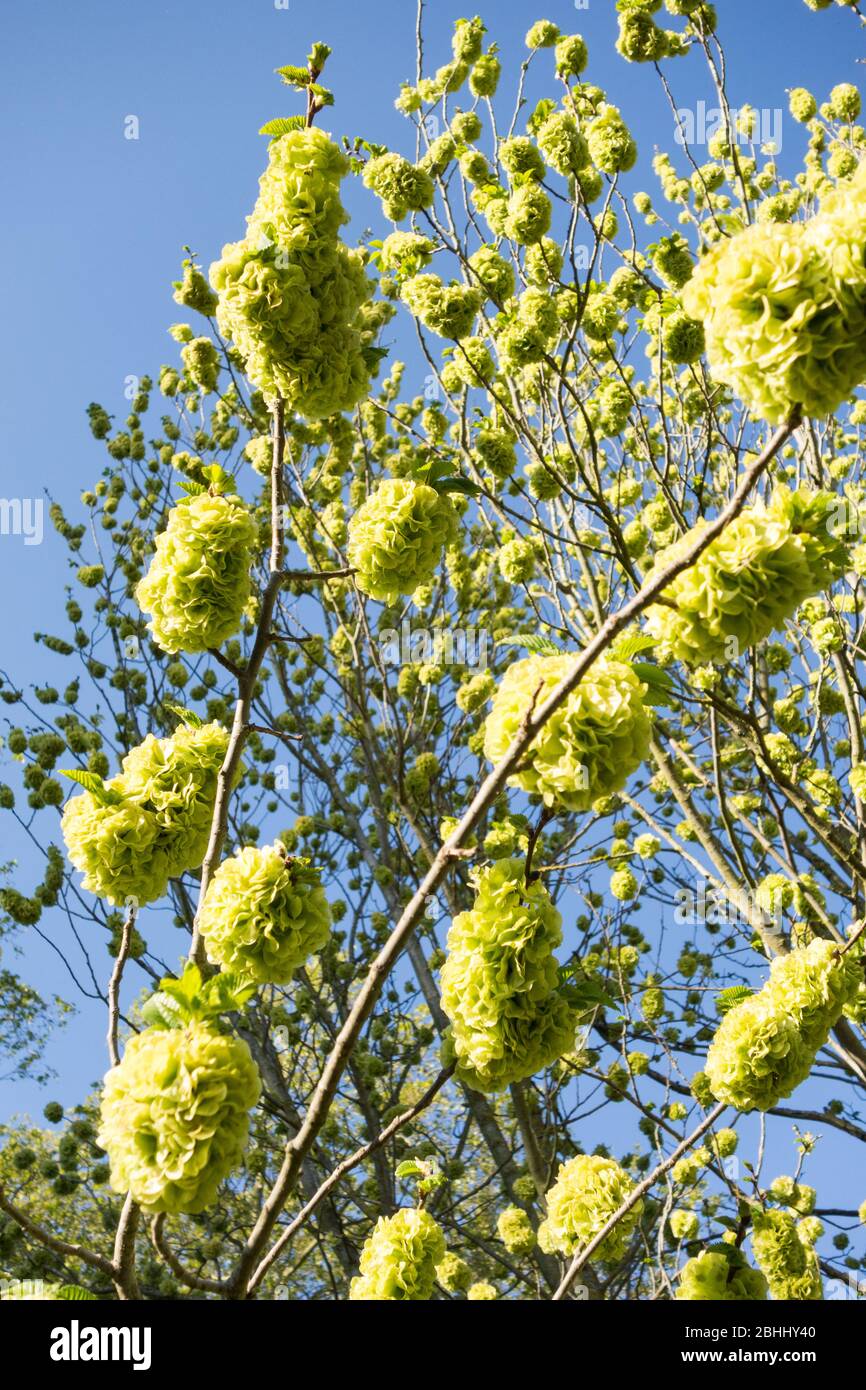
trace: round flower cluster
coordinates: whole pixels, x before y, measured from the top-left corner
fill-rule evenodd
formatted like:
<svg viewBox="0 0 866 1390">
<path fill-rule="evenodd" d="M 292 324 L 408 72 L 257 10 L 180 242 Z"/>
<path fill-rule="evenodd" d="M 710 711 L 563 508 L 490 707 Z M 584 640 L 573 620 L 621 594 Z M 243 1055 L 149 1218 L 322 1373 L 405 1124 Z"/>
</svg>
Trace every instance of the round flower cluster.
<svg viewBox="0 0 866 1390">
<path fill-rule="evenodd" d="M 397 153 L 389 152 L 371 159 L 365 167 L 363 181 L 381 200 L 386 216 L 393 222 L 401 221 L 411 211 L 417 211 L 430 206 L 434 197 L 434 186 L 430 175 L 424 170 L 412 164 Z"/>
<path fill-rule="evenodd" d="M 181 1029 L 150 1028 L 130 1039 L 121 1062 L 106 1074 L 101 1104 L 101 1119 L 97 1142 L 109 1155 L 112 1188 L 119 1193 L 129 1193 L 148 1212 L 199 1213 L 214 1200 L 219 1184 L 240 1163 L 247 1141 L 249 1112 L 260 1096 L 259 1075 L 245 1041 L 218 1033 L 212 1026 L 198 1022 Z"/>
<path fill-rule="evenodd" d="M 688 1261 L 682 1270 L 676 1296 L 677 1300 L 706 1301 L 764 1301 L 767 1296 L 767 1282 L 762 1273 L 753 1269 L 734 1246 L 727 1246 L 706 1251 Z"/>
<path fill-rule="evenodd" d="M 760 500 L 737 516 L 688 569 L 676 577 L 665 589 L 662 602 L 649 608 L 646 628 L 655 639 L 658 653 L 695 665 L 734 658 L 781 627 L 802 601 L 830 585 L 845 569 L 847 548 L 833 529 L 837 499 L 829 492 L 792 491 L 779 486 L 766 506 Z M 702 522 L 673 545 L 657 554 L 653 574 L 660 572 L 695 541 L 703 528 Z"/>
<path fill-rule="evenodd" d="M 676 1209 L 671 1212 L 669 1219 L 671 1231 L 675 1239 L 689 1241 L 694 1240 L 698 1233 L 700 1224 L 698 1214 L 694 1211 L 686 1209 Z"/>
<path fill-rule="evenodd" d="M 218 647 L 237 632 L 250 594 L 250 565 L 257 532 L 247 507 L 236 497 L 205 493 L 184 499 L 171 510 L 166 528 L 157 536 L 155 551 L 148 571 L 136 588 L 136 599 L 144 612 L 153 615 L 148 626 L 158 646 L 166 652 L 201 652 Z"/>
<path fill-rule="evenodd" d="M 150 735 L 124 758 L 121 773 L 107 783 L 101 796 L 88 790 L 69 800 L 64 809 L 61 826 L 71 863 L 84 874 L 83 887 L 117 905 L 132 897 L 141 906 L 164 896 L 169 879 L 200 866 L 207 847 L 219 772 L 228 744 L 228 735 L 221 725 L 213 723 L 198 728 L 180 727 L 171 738 L 159 740 Z"/>
<path fill-rule="evenodd" d="M 445 285 L 435 274 L 419 274 L 406 281 L 401 288 L 401 296 L 412 314 L 427 328 L 441 336 L 457 340 L 468 337 L 482 303 L 482 295 L 477 288 L 460 284 Z"/>
<path fill-rule="evenodd" d="M 305 860 L 288 857 L 278 844 L 261 848 L 249 846 L 223 862 L 214 874 L 199 916 L 199 927 L 211 962 L 229 970 L 241 972 L 260 983 L 287 984 L 308 956 L 320 950 L 328 939 L 331 921 L 330 909 L 321 883 L 319 871 Z"/>
<path fill-rule="evenodd" d="M 487 296 L 494 300 L 500 306 L 513 295 L 515 283 L 514 271 L 510 263 L 499 254 L 494 246 L 484 244 L 469 259 L 468 264 Z"/>
<path fill-rule="evenodd" d="M 339 197 L 339 183 L 350 167 L 347 158 L 320 129 L 294 130 L 270 143 L 270 162 L 260 182 L 260 191 L 244 240 L 224 247 L 221 259 L 212 265 L 209 277 L 219 296 L 217 318 L 222 334 L 232 339 L 254 384 L 268 394 L 281 395 L 292 408 L 313 420 L 351 408 L 366 395 L 376 353 L 366 342 L 364 309 L 374 288 L 365 273 L 361 254 L 341 244 L 338 229 L 347 219 Z"/>
<path fill-rule="evenodd" d="M 815 1250 L 801 1240 L 795 1218 L 789 1213 L 776 1210 L 763 1211 L 754 1209 L 752 1219 L 752 1247 L 755 1259 L 766 1280 L 774 1300 L 820 1301 L 824 1297 L 818 1257 Z"/>
<path fill-rule="evenodd" d="M 526 883 L 523 859 L 502 858 L 477 873 L 474 906 L 454 918 L 447 937 L 448 954 L 441 973 L 442 1007 L 452 1026 L 450 1042 L 458 1060 L 458 1077 L 477 1090 L 495 1092 L 548 1066 L 574 1045 L 574 1019 L 572 1010 L 558 983 L 558 963 L 553 953 L 561 941 L 561 917 L 540 880 Z"/>
<path fill-rule="evenodd" d="M 846 1003 L 853 997 L 863 978 L 860 963 L 833 943 L 816 937 L 805 947 L 772 960 L 769 979 L 757 994 L 750 996 L 726 1013 L 708 1050 L 705 1072 L 715 1098 L 743 1110 L 769 1110 L 781 1099 L 786 1098 L 808 1077 L 819 1049 L 824 1046 Z"/>
<path fill-rule="evenodd" d="M 539 1245 L 548 1252 L 571 1256 L 593 1240 L 633 1191 L 634 1183 L 615 1160 L 595 1155 L 578 1155 L 560 1166 L 555 1183 L 546 1195 L 547 1215 L 538 1232 Z M 603 1262 L 615 1262 L 623 1257 L 643 1209 L 643 1201 L 638 1201 L 621 1219 L 596 1250 L 592 1259 Z"/>
<path fill-rule="evenodd" d="M 539 129 L 537 135 L 538 145 L 548 164 L 557 172 L 566 178 L 573 175 L 589 164 L 589 150 L 586 140 L 579 130 L 573 116 L 565 112 L 555 111 L 548 116 Z"/>
<path fill-rule="evenodd" d="M 682 294 L 686 312 L 705 324 L 708 361 L 715 378 L 731 387 L 753 412 L 772 423 L 787 419 L 797 406 L 809 415 L 831 415 L 866 377 L 866 162 L 850 181 L 823 200 L 819 213 L 807 222 L 787 225 L 763 224 L 749 227 L 708 251 Z"/>
<path fill-rule="evenodd" d="M 360 1259 L 360 1273 L 351 1282 L 349 1298 L 354 1301 L 426 1301 L 431 1297 L 436 1276 L 436 1268 L 446 1256 L 444 1237 L 438 1223 L 424 1210 L 402 1209 L 389 1217 L 380 1217 L 372 1233 L 365 1242 Z"/>
<path fill-rule="evenodd" d="M 472 1270 L 465 1260 L 453 1252 L 447 1252 L 437 1265 L 435 1273 L 436 1280 L 446 1292 L 451 1293 L 465 1292 L 472 1282 Z"/>
<path fill-rule="evenodd" d="M 597 800 L 620 790 L 647 755 L 651 728 L 650 717 L 642 700 L 647 690 L 628 665 L 609 658 L 599 658 L 538 733 L 523 760 L 529 765 L 510 779 L 512 784 L 541 795 L 546 805 L 559 805 L 575 811 L 585 811 Z M 532 655 L 510 665 L 498 689 L 485 728 L 484 753 L 493 764 L 501 760 L 516 737 L 521 720 L 534 700 L 538 709 L 576 664 L 574 654 Z"/>
<path fill-rule="evenodd" d="M 637 146 L 618 109 L 609 105 L 602 105 L 585 132 L 591 160 L 598 170 L 611 175 L 628 171 L 633 168 L 637 158 Z"/>
<path fill-rule="evenodd" d="M 444 546 L 455 539 L 457 532 L 456 514 L 449 498 L 424 483 L 405 478 L 383 480 L 349 521 L 348 561 L 355 568 L 358 587 L 373 598 L 391 602 L 400 594 L 408 594 L 431 579 L 439 562 Z"/>
<path fill-rule="evenodd" d="M 536 1242 L 535 1233 L 525 1211 L 518 1207 L 508 1207 L 500 1214 L 497 1221 L 497 1231 L 506 1249 L 511 1255 L 526 1256 L 534 1250 Z"/>
</svg>

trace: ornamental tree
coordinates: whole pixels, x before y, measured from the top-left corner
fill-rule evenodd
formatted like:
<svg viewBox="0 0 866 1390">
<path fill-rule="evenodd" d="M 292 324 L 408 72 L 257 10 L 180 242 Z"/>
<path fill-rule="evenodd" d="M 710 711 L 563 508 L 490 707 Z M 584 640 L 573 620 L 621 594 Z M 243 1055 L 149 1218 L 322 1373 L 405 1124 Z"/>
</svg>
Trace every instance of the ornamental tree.
<svg viewBox="0 0 866 1390">
<path fill-rule="evenodd" d="M 109 1071 L 95 1092 L 2 1131 L 0 1250 L 13 1277 L 117 1298 L 560 1299 L 810 1300 L 864 1265 L 857 1216 L 820 1189 L 816 1145 L 846 1157 L 864 1140 L 866 847 L 866 689 L 862 680 L 866 272 L 866 140 L 855 86 L 790 92 L 791 167 L 756 137 L 755 109 L 731 110 L 716 8 L 703 0 L 621 2 L 616 62 L 648 64 L 674 101 L 680 65 L 703 66 L 724 118 L 706 148 L 651 155 L 623 116 L 622 95 L 594 84 L 592 37 L 533 22 L 513 90 L 490 21 L 459 19 L 443 62 L 394 91 L 406 132 L 394 150 L 372 142 L 322 83 L 327 44 L 278 72 L 305 109 L 268 122 L 258 198 L 209 270 L 190 252 L 175 286 L 174 360 L 144 378 L 125 421 L 94 402 L 88 420 L 108 459 L 75 508 L 50 513 L 70 557 L 66 635 L 37 634 L 57 681 L 3 672 L 5 767 L 0 809 L 45 857 L 39 883 L 2 880 L 3 934 L 45 930 L 107 1006 Z M 20 1068 L 38 1061 L 38 996 L 7 970 L 0 977 L 5 1045 Z M 758 1118 L 789 1151 L 790 1174 L 761 1169 Z M 350 228 L 342 199 L 349 180 L 366 201 L 368 232 Z"/>
</svg>

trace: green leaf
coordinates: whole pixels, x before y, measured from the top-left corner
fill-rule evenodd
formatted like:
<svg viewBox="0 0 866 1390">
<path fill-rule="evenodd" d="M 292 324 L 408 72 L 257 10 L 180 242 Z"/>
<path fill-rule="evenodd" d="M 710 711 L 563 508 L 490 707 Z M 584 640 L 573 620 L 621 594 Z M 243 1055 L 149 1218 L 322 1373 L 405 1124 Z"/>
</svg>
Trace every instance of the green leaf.
<svg viewBox="0 0 866 1390">
<path fill-rule="evenodd" d="M 310 87 L 311 92 L 315 95 L 318 108 L 334 105 L 334 95 L 332 91 L 314 82 Z"/>
<path fill-rule="evenodd" d="M 451 492 L 467 496 L 476 497 L 481 495 L 481 488 L 470 480 L 458 477 L 445 477 L 433 480 L 429 483 L 438 493 L 443 494 Z"/>
<path fill-rule="evenodd" d="M 54 1298 L 63 1301 L 79 1301 L 83 1300 L 92 1301 L 97 1301 L 96 1295 L 78 1285 L 72 1284 L 60 1285 L 55 1291 Z"/>
<path fill-rule="evenodd" d="M 421 1173 L 421 1169 L 417 1161 L 415 1159 L 402 1161 L 395 1170 L 395 1175 L 397 1179 L 403 1179 L 408 1177 L 417 1176 Z"/>
<path fill-rule="evenodd" d="M 259 130 L 259 134 L 276 138 L 295 130 L 304 128 L 305 124 L 304 118 L 300 116 L 279 117 L 265 123 Z"/>
<path fill-rule="evenodd" d="M 723 1016 L 746 999 L 752 996 L 753 992 L 747 986 L 739 985 L 724 990 L 717 997 L 715 1003 L 716 1010 L 719 1015 Z"/>
<path fill-rule="evenodd" d="M 674 683 L 672 678 L 667 672 L 651 663 L 639 662 L 632 662 L 632 668 L 635 673 L 648 687 L 648 693 L 644 698 L 646 704 L 656 707 L 666 707 L 670 705 L 674 692 Z"/>
<path fill-rule="evenodd" d="M 177 486 L 189 497 L 192 497 L 204 494 L 208 490 L 202 483 L 188 479 L 178 480 Z"/>
<path fill-rule="evenodd" d="M 563 655 L 563 651 L 549 637 L 535 633 L 524 633 L 522 634 L 515 634 L 499 639 L 496 646 L 522 646 L 531 652 L 543 655 Z"/>
<path fill-rule="evenodd" d="M 310 83 L 310 75 L 307 68 L 289 64 L 278 68 L 275 71 L 287 85 L 292 85 L 298 87 L 307 87 Z"/>
<path fill-rule="evenodd" d="M 166 702 L 165 707 L 168 711 L 183 721 L 188 727 L 198 729 L 202 727 L 202 720 L 198 714 L 180 705 Z"/>
<path fill-rule="evenodd" d="M 654 639 L 646 633 L 633 633 L 624 636 L 611 646 L 610 650 L 611 656 L 618 660 L 628 661 L 640 652 L 653 647 Z"/>
<path fill-rule="evenodd" d="M 75 769 L 59 769 L 61 775 L 77 783 L 90 793 L 103 805 L 116 805 L 121 803 L 124 798 L 118 790 L 107 787 L 102 778 L 93 772 Z"/>
<path fill-rule="evenodd" d="M 183 1008 L 168 994 L 163 991 L 157 991 L 147 999 L 141 1008 L 141 1014 L 144 1021 L 149 1027 L 168 1029 L 182 1026 L 187 1020 L 187 1016 Z"/>
</svg>

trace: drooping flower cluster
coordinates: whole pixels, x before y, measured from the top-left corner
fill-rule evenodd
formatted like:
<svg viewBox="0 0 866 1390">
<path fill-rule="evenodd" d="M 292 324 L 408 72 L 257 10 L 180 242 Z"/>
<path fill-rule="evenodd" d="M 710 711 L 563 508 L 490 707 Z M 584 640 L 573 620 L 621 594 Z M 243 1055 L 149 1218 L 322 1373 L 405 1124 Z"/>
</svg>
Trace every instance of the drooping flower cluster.
<svg viewBox="0 0 866 1390">
<path fill-rule="evenodd" d="M 250 977 L 260 983 L 288 984 L 297 969 L 327 942 L 331 921 L 330 909 L 321 883 L 319 871 L 305 860 L 287 856 L 279 844 L 261 848 L 248 846 L 221 864 L 212 878 L 199 915 L 199 928 L 211 963 Z"/>
<path fill-rule="evenodd" d="M 245 1041 L 222 1034 L 206 1023 L 196 1022 L 179 1029 L 150 1028 L 128 1040 L 122 1061 L 106 1074 L 97 1141 L 109 1154 L 112 1187 L 119 1193 L 129 1192 L 147 1212 L 198 1213 L 214 1200 L 219 1184 L 240 1162 L 247 1142 L 249 1113 L 260 1095 L 260 1078 Z"/>
<path fill-rule="evenodd" d="M 250 594 L 250 568 L 257 531 L 247 507 L 235 496 L 214 495 L 211 491 L 183 499 L 170 513 L 166 529 L 157 536 L 155 552 L 147 573 L 137 585 L 136 598 L 143 611 L 153 615 L 148 625 L 156 643 L 166 652 L 199 652 L 218 647 L 237 632 Z"/>
<path fill-rule="evenodd" d="M 445 547 L 457 537 L 456 513 L 449 498 L 427 484 L 406 478 L 384 479 L 349 521 L 348 560 L 355 569 L 358 587 L 375 599 L 391 602 L 401 593 L 407 594 L 431 579 Z"/>
<path fill-rule="evenodd" d="M 523 761 L 529 765 L 509 780 L 527 791 L 540 793 L 547 805 L 560 805 L 576 811 L 586 810 L 598 799 L 620 790 L 647 755 L 651 724 L 643 699 L 647 689 L 628 666 L 610 658 L 599 658 L 538 733 Z M 495 764 L 505 755 L 533 698 L 537 709 L 575 665 L 575 654 L 543 655 L 533 655 L 510 665 L 498 689 L 485 728 L 484 755 Z"/>
<path fill-rule="evenodd" d="M 838 500 L 829 492 L 792 491 L 784 486 L 776 488 L 768 506 L 760 500 L 740 513 L 691 565 L 665 588 L 662 599 L 647 612 L 647 628 L 656 641 L 657 652 L 694 665 L 734 658 L 780 628 L 801 602 L 831 584 L 842 572 L 846 562 L 846 546 L 834 529 Z M 702 522 L 673 545 L 658 554 L 651 577 L 662 570 L 692 545 L 704 526 Z"/>
<path fill-rule="evenodd" d="M 789 417 L 796 406 L 809 415 L 831 415 L 866 377 L 866 165 L 861 164 L 854 177 L 825 199 L 818 214 L 807 222 L 787 225 L 759 223 L 718 244 L 703 258 L 682 296 L 687 313 L 705 324 L 709 364 L 715 378 L 731 387 L 753 412 L 774 424 Z"/>
<path fill-rule="evenodd" d="M 530 1254 L 536 1246 L 536 1237 L 528 1216 L 520 1207 L 511 1206 L 502 1211 L 497 1220 L 497 1232 L 507 1251 L 512 1255 L 523 1256 Z"/>
<path fill-rule="evenodd" d="M 141 906 L 164 896 L 169 879 L 201 865 L 207 847 L 219 772 L 228 744 L 228 734 L 221 725 L 213 723 L 197 728 L 181 726 L 171 738 L 158 739 L 150 735 L 124 758 L 121 773 L 109 781 L 101 795 L 89 790 L 71 798 L 64 809 L 61 826 L 70 860 L 84 875 L 84 888 L 119 905 L 132 898 Z"/>
<path fill-rule="evenodd" d="M 764 1275 L 774 1300 L 820 1301 L 824 1296 L 817 1252 L 801 1240 L 795 1217 L 789 1213 L 776 1210 L 754 1210 L 752 1220 L 752 1247 L 756 1261 Z"/>
<path fill-rule="evenodd" d="M 426 1301 L 431 1297 L 436 1276 L 436 1267 L 444 1258 L 446 1253 L 444 1237 L 438 1223 L 424 1210 L 402 1209 L 389 1217 L 380 1217 L 372 1233 L 365 1242 L 360 1259 L 360 1273 L 351 1282 L 349 1298 L 354 1301 Z"/>
<path fill-rule="evenodd" d="M 447 938 L 448 955 L 441 972 L 442 1008 L 452 1024 L 451 1039 L 461 1079 L 477 1090 L 495 1092 L 540 1070 L 573 1047 L 575 1016 L 559 985 L 557 962 L 553 954 L 561 941 L 561 917 L 541 882 L 525 882 L 525 862 L 518 858 L 503 858 L 478 872 L 473 907 L 453 919 Z"/>
<path fill-rule="evenodd" d="M 589 1244 L 629 1197 L 634 1188 L 632 1180 L 615 1160 L 596 1155 L 578 1155 L 560 1166 L 556 1181 L 546 1195 L 547 1215 L 539 1230 L 538 1237 L 541 1248 L 548 1252 L 571 1256 Z M 597 1248 L 592 1259 L 604 1262 L 615 1262 L 623 1257 L 643 1209 L 640 1199 L 612 1229 Z"/>
<path fill-rule="evenodd" d="M 680 1276 L 680 1283 L 675 1296 L 677 1300 L 700 1301 L 761 1301 L 767 1298 L 767 1281 L 762 1273 L 752 1268 L 735 1246 L 726 1246 L 704 1251 L 684 1264 Z"/>
<path fill-rule="evenodd" d="M 853 997 L 862 979 L 862 966 L 833 943 L 816 937 L 805 947 L 772 960 L 769 979 L 758 993 L 743 1000 L 725 1014 L 708 1051 L 705 1073 L 715 1098 L 745 1111 L 750 1109 L 769 1110 L 781 1099 L 786 1098 L 808 1077 L 819 1049 L 824 1046 L 847 1001 Z"/>
<path fill-rule="evenodd" d="M 266 394 L 280 394 L 293 409 L 314 420 L 351 408 L 366 395 L 376 356 L 364 336 L 364 307 L 372 295 L 372 283 L 366 276 L 361 255 L 339 242 L 339 227 L 348 220 L 339 198 L 339 182 L 349 170 L 349 160 L 323 132 L 313 128 L 292 131 L 271 142 L 269 164 L 260 182 L 260 192 L 244 239 L 223 248 L 222 258 L 211 266 L 210 279 L 219 296 L 217 319 L 222 333 L 231 339 L 244 360 L 247 374 Z"/>
</svg>

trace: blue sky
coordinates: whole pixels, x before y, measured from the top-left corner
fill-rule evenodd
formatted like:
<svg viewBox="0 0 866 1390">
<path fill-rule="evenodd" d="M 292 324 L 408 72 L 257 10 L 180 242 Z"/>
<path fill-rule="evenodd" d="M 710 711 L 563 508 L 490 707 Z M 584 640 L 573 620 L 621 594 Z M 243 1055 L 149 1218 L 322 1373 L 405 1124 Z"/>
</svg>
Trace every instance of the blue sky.
<svg viewBox="0 0 866 1390">
<path fill-rule="evenodd" d="M 123 416 L 125 377 L 155 371 L 176 353 L 165 329 L 182 314 L 170 298 L 184 244 L 192 245 L 205 267 L 228 240 L 241 236 L 266 151 L 257 129 L 267 118 L 299 109 L 272 73 L 278 64 L 303 61 L 311 40 L 322 39 L 334 48 L 325 78 L 338 99 L 322 124 L 335 135 L 358 135 L 412 153 L 412 129 L 392 106 L 401 80 L 415 77 L 415 0 L 379 0 L 372 6 L 341 0 L 276 0 L 186 0 L 182 6 L 145 0 L 135 5 L 99 0 L 77 5 L 41 0 L 41 4 L 7 6 L 3 28 L 5 75 L 0 92 L 0 123 L 5 214 L 0 223 L 3 331 L 0 337 L 2 496 L 37 497 L 48 491 L 73 515 L 78 493 L 97 479 L 104 457 L 87 430 L 84 408 L 92 399 Z M 797 0 L 720 0 L 732 103 L 786 109 L 785 88 L 806 84 L 822 98 L 834 82 L 859 80 L 857 22 L 837 8 L 816 16 Z M 655 146 L 675 152 L 672 118 L 653 73 L 624 63 L 613 50 L 616 22 L 614 0 L 551 0 L 542 7 L 512 1 L 487 6 L 488 39 L 499 43 L 505 67 L 501 92 L 512 92 L 527 27 L 542 14 L 566 32 L 581 31 L 590 46 L 589 79 L 605 87 L 631 124 L 642 154 L 630 186 L 656 191 L 649 165 Z M 62 631 L 66 549 L 47 529 L 42 545 L 26 546 L 21 536 L 0 536 L 2 665 L 19 679 L 37 680 L 46 670 L 32 631 Z M 84 1008 L 49 1053 L 62 1076 L 43 1093 L 26 1081 L 5 1088 L 0 1113 L 40 1109 L 50 1094 L 72 1101 L 103 1071 L 104 1011 Z M 452 21 L 476 7 L 439 0 L 426 11 L 428 71 L 449 59 Z M 48 947 L 30 938 L 23 972 L 38 988 L 75 997 L 62 966 Z M 680 106 L 710 97 L 696 58 L 667 67 Z M 368 225 L 383 234 L 378 205 L 359 184 L 344 191 L 353 219 L 346 236 L 359 236 Z M 785 116 L 781 165 L 793 175 L 802 155 L 802 132 Z M 25 884 L 31 879 L 24 842 L 0 846 L 0 858 L 20 857 Z M 138 120 L 139 139 L 124 138 L 129 116 Z"/>
</svg>

